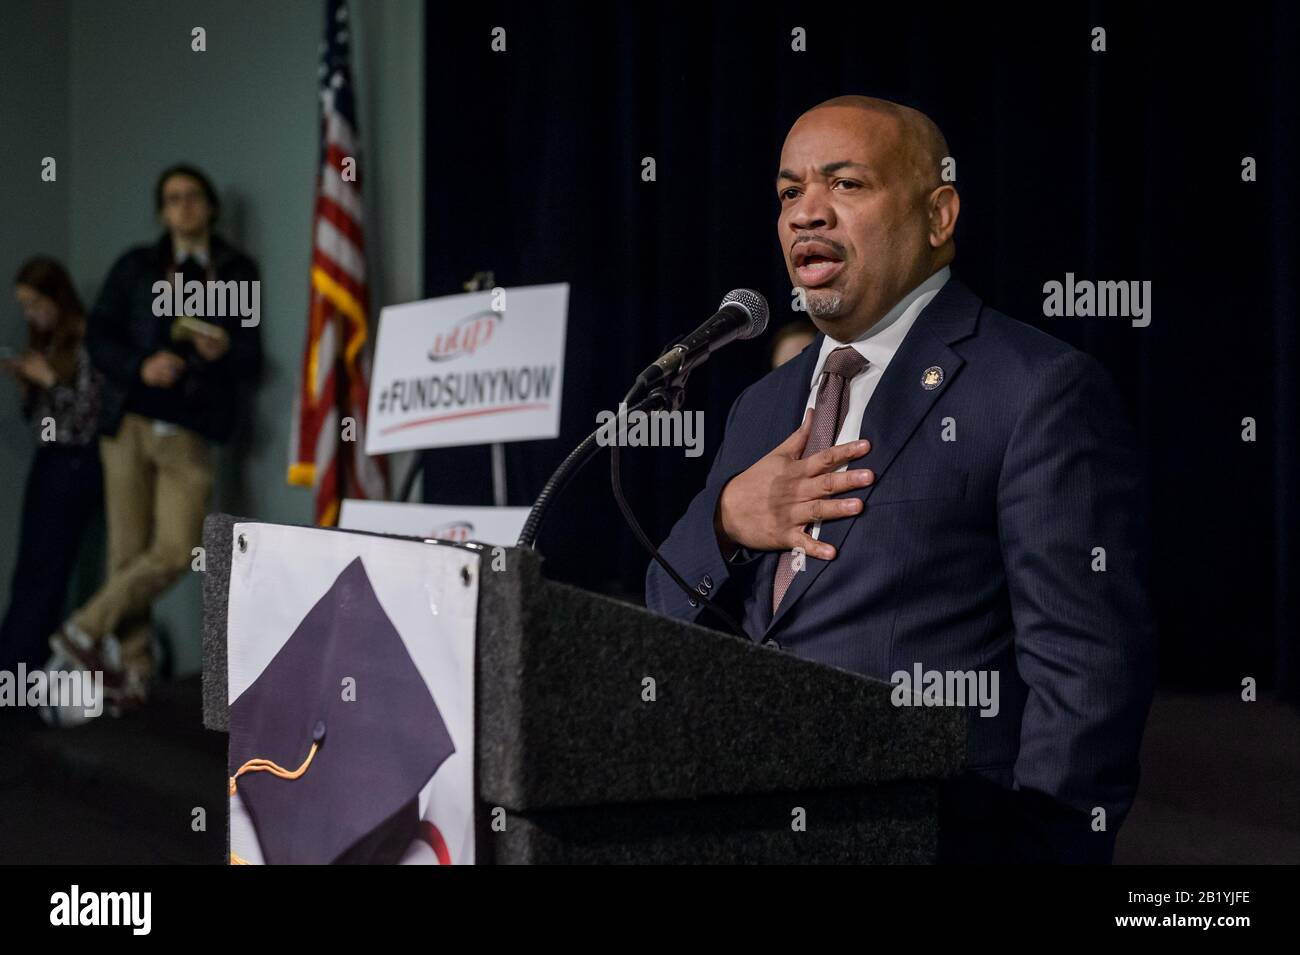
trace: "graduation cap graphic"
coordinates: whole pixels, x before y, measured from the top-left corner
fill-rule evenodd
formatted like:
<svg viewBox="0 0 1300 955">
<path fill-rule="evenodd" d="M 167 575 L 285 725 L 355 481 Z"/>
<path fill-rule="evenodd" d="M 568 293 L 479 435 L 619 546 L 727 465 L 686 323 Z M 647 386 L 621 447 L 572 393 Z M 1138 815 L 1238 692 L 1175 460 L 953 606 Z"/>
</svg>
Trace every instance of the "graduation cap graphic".
<svg viewBox="0 0 1300 955">
<path fill-rule="evenodd" d="M 400 636 L 380 604 L 358 556 L 340 574 L 257 678 L 231 705 L 229 723 L 230 795 L 238 793 L 252 822 L 264 859 L 270 864 L 395 863 L 420 834 L 418 794 L 455 749 L 437 705 Z"/>
</svg>

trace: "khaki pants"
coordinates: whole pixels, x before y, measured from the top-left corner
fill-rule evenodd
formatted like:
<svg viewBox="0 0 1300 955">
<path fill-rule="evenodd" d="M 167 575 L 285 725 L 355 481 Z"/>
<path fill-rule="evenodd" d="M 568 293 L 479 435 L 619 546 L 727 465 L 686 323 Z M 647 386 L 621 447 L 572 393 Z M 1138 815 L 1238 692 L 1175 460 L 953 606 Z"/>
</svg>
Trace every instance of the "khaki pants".
<svg viewBox="0 0 1300 955">
<path fill-rule="evenodd" d="M 71 620 L 95 640 L 113 632 L 122 645 L 124 666 L 147 678 L 153 674 L 150 607 L 192 564 L 192 549 L 201 543 L 202 525 L 213 483 L 212 449 L 201 435 L 174 425 L 161 434 L 151 419 L 127 412 L 116 436 L 101 438 L 100 447 L 104 476 L 108 569 L 107 581 Z"/>
</svg>

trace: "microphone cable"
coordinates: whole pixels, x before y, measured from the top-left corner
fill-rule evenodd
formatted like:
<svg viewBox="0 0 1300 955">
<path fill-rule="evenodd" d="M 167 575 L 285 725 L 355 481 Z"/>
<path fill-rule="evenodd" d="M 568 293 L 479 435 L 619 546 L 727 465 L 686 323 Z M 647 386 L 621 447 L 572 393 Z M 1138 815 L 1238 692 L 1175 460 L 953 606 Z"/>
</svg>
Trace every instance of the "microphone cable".
<svg viewBox="0 0 1300 955">
<path fill-rule="evenodd" d="M 610 446 L 610 471 L 612 492 L 624 520 L 642 546 L 690 600 L 700 603 L 722 621 L 734 635 L 748 642 L 752 642 L 751 638 L 733 616 L 697 590 L 693 589 L 665 559 L 643 529 L 625 498 L 621 476 L 619 444 L 615 443 Z M 633 410 L 637 410 L 656 397 L 654 393 L 649 397 Z"/>
</svg>

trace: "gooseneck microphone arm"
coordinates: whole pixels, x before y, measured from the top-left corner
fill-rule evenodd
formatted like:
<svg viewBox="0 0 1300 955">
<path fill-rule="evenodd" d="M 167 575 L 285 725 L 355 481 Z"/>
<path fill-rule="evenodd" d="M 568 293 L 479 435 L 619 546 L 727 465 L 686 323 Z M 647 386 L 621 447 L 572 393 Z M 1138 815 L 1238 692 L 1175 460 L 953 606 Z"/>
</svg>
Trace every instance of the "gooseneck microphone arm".
<svg viewBox="0 0 1300 955">
<path fill-rule="evenodd" d="M 734 340 L 756 337 L 765 330 L 768 318 L 767 300 L 751 290 L 739 289 L 727 294 L 717 313 L 695 331 L 681 340 L 639 375 L 620 405 L 620 416 L 652 408 L 678 410 L 684 395 L 684 384 L 691 370 L 708 359 L 713 352 Z M 599 451 L 601 434 L 608 426 L 601 425 L 584 439 L 561 463 L 548 479 L 530 511 L 517 542 L 520 548 L 536 549 L 536 542 L 547 513 L 559 495 L 578 472 Z M 615 442 L 611 447 L 611 480 L 613 493 L 623 518 L 638 540 L 694 605 L 701 604 L 721 620 L 736 635 L 748 641 L 748 635 L 735 619 L 706 596 L 693 589 L 662 556 L 641 527 L 623 495 L 618 447 Z"/>
<path fill-rule="evenodd" d="M 535 549 L 537 538 L 546 515 L 556 498 L 578 472 L 599 451 L 599 437 L 605 426 L 601 426 L 588 435 L 561 463 L 550 476 L 533 504 L 517 542 L 517 547 Z M 642 410 L 661 399 L 653 395 L 643 399 L 632 410 Z M 635 393 L 635 388 L 624 398 L 624 403 Z"/>
</svg>

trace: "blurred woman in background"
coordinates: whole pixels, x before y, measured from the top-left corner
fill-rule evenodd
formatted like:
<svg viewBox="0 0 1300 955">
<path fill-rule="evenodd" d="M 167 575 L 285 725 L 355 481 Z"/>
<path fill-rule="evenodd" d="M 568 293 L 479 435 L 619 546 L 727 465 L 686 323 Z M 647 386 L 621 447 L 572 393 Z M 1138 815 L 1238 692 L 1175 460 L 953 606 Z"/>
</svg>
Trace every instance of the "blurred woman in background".
<svg viewBox="0 0 1300 955">
<path fill-rule="evenodd" d="M 0 358 L 0 366 L 17 380 L 22 411 L 31 424 L 37 448 L 26 480 L 18 551 L 7 611 L 0 626 L 0 670 L 14 671 L 20 662 L 30 669 L 42 666 L 50 656 L 48 637 L 62 622 L 67 589 L 84 531 L 102 503 L 102 480 L 97 438 L 100 380 L 84 347 L 85 313 L 68 273 L 57 260 L 38 256 L 23 264 L 15 279 L 15 296 L 27 326 L 27 348 L 18 355 Z"/>
</svg>

